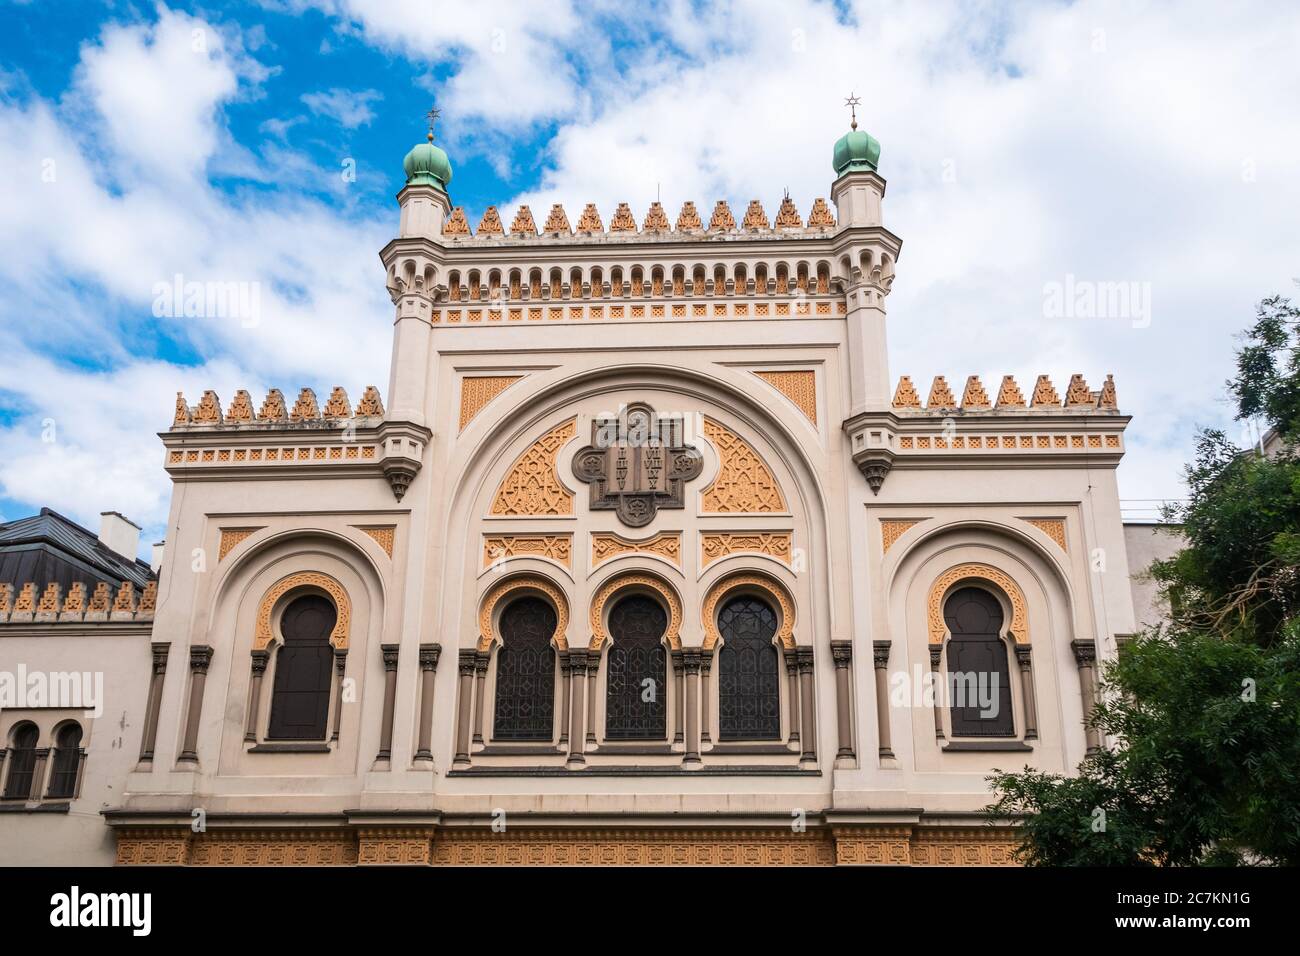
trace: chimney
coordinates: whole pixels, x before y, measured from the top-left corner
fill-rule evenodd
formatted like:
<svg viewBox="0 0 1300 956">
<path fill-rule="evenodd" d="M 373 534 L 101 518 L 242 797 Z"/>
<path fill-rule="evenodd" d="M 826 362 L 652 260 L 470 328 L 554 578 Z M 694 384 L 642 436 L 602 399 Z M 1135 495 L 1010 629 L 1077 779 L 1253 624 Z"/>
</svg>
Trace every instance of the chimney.
<svg viewBox="0 0 1300 956">
<path fill-rule="evenodd" d="M 164 557 L 165 541 L 153 543 L 152 548 L 150 566 L 154 574 L 159 573 Z"/>
<path fill-rule="evenodd" d="M 99 541 L 111 550 L 130 561 L 136 560 L 141 528 L 117 512 L 109 511 L 101 513 L 101 526 L 99 534 Z"/>
</svg>

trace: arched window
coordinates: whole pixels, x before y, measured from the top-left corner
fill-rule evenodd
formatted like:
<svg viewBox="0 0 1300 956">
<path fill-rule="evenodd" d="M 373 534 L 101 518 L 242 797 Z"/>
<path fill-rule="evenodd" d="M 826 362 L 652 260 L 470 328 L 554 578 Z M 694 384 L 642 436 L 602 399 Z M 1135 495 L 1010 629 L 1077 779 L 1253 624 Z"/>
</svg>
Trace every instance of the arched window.
<svg viewBox="0 0 1300 956">
<path fill-rule="evenodd" d="M 557 626 L 556 611 L 545 601 L 536 597 L 524 597 L 509 604 L 501 614 L 498 626 L 503 643 L 497 655 L 494 727 L 494 738 L 502 740 L 552 740 L 554 732 L 554 686 L 555 654 L 550 642 Z"/>
<path fill-rule="evenodd" d="M 663 739 L 666 735 L 666 655 L 663 638 L 668 622 L 667 612 L 657 601 L 645 595 L 634 595 L 621 599 L 610 612 L 608 628 L 612 643 L 607 660 L 606 683 L 606 737 L 612 739 Z"/>
<path fill-rule="evenodd" d="M 33 724 L 29 722 L 18 725 L 12 733 L 8 762 L 9 769 L 4 794 L 5 799 L 27 799 L 31 795 L 39 729 Z"/>
<path fill-rule="evenodd" d="M 76 722 L 70 722 L 61 727 L 56 736 L 49 787 L 47 796 L 51 798 L 72 798 L 76 793 L 78 776 L 81 763 L 81 751 L 82 729 Z"/>
<path fill-rule="evenodd" d="M 328 639 L 337 621 L 337 610 L 329 599 L 316 594 L 307 594 L 294 599 L 286 608 L 280 619 L 280 628 L 284 642 L 277 654 L 268 735 L 269 739 L 300 740 L 321 740 L 325 739 L 330 696 L 333 649 Z"/>
<path fill-rule="evenodd" d="M 718 630 L 723 643 L 718 654 L 719 731 L 721 740 L 780 739 L 780 679 L 779 656 L 773 640 L 778 624 L 776 615 L 770 605 L 756 597 L 746 595 L 730 599 L 718 614 Z"/>
<path fill-rule="evenodd" d="M 1002 606 L 992 594 L 980 587 L 963 587 L 953 593 L 945 602 L 944 617 L 950 637 L 947 649 L 947 670 L 950 699 L 951 728 L 953 736 L 1014 736 L 1014 731 L 1007 647 L 1001 636 L 1004 617 Z"/>
</svg>

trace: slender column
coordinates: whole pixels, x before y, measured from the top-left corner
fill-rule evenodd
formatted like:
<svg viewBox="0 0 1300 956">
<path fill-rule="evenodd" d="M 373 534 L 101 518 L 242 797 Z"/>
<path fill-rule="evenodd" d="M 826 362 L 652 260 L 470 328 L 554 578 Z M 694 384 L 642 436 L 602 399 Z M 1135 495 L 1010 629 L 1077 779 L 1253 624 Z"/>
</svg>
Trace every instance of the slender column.
<svg viewBox="0 0 1300 956">
<path fill-rule="evenodd" d="M 151 645 L 152 653 L 152 671 L 146 706 L 146 714 L 143 732 L 140 757 L 141 761 L 153 761 L 162 692 L 170 644 L 163 642 L 156 642 Z"/>
<path fill-rule="evenodd" d="M 685 703 L 686 715 L 684 768 L 695 769 L 702 765 L 699 754 L 699 679 L 702 662 L 701 650 L 697 648 L 683 649 L 683 661 L 686 683 L 686 698 Z"/>
<path fill-rule="evenodd" d="M 397 671 L 399 644 L 382 644 L 381 648 L 385 673 L 383 709 L 381 728 L 381 746 L 376 758 L 384 760 L 391 759 L 391 751 Z"/>
<path fill-rule="evenodd" d="M 490 658 L 490 651 L 478 653 L 475 659 L 475 686 L 473 720 L 473 743 L 483 743 L 483 712 L 485 692 L 485 680 Z"/>
<path fill-rule="evenodd" d="M 1095 679 L 1096 646 L 1093 640 L 1074 640 L 1072 646 L 1078 668 L 1082 695 L 1082 706 L 1087 750 L 1088 754 L 1094 753 L 1100 749 L 1100 736 L 1097 728 L 1091 724 L 1091 716 L 1096 704 Z"/>
<path fill-rule="evenodd" d="M 437 643 L 419 645 L 419 663 L 421 671 L 420 706 L 419 728 L 416 759 L 432 759 L 431 744 L 433 701 L 436 669 L 441 652 L 441 645 Z"/>
<path fill-rule="evenodd" d="M 269 661 L 269 651 L 262 649 L 251 651 L 251 673 L 248 705 L 246 709 L 246 722 L 244 739 L 247 743 L 256 741 L 263 678 Z"/>
<path fill-rule="evenodd" d="M 475 664 L 477 653 L 474 649 L 461 649 L 458 654 L 459 693 L 457 718 L 455 763 L 465 765 L 469 763 L 470 729 L 470 720 L 474 683 Z"/>
<path fill-rule="evenodd" d="M 800 685 L 802 762 L 816 762 L 816 736 L 814 710 L 814 693 L 813 674 L 814 652 L 812 647 L 798 647 L 796 651 L 798 663 Z"/>
<path fill-rule="evenodd" d="M 852 760 L 855 756 L 853 749 L 851 683 L 852 642 L 848 640 L 838 640 L 830 642 L 836 677 L 836 689 L 838 748 L 837 757 Z"/>
<path fill-rule="evenodd" d="M 711 713 L 710 678 L 713 655 L 712 649 L 701 649 L 700 699 L 700 713 L 701 743 L 711 743 Z"/>
<path fill-rule="evenodd" d="M 1031 662 L 1031 646 L 1017 644 L 1015 650 L 1017 660 L 1020 670 L 1023 709 L 1025 722 L 1025 740 L 1037 739 L 1037 726 L 1036 702 Z"/>
<path fill-rule="evenodd" d="M 584 693 L 587 682 L 587 662 L 588 652 L 584 649 L 571 649 L 568 656 L 569 676 L 571 687 L 571 705 L 568 760 L 566 766 L 573 770 L 585 766 L 583 721 L 585 716 Z"/>
<path fill-rule="evenodd" d="M 674 684 L 674 722 L 673 743 L 681 743 L 684 739 L 684 668 L 681 648 L 671 651 L 671 660 Z"/>
<path fill-rule="evenodd" d="M 942 644 L 930 644 L 929 651 L 932 680 L 933 702 L 933 713 L 936 739 L 943 740 L 945 736 L 943 728 L 942 711 L 943 700 L 946 699 L 942 692 L 943 685 L 940 670 Z"/>
<path fill-rule="evenodd" d="M 799 702 L 800 690 L 798 670 L 798 661 L 795 649 L 789 649 L 784 652 L 788 681 L 788 691 L 787 695 L 788 707 L 789 743 L 797 745 L 800 741 L 800 731 L 801 711 Z"/>
<path fill-rule="evenodd" d="M 47 765 L 49 761 L 50 747 L 36 749 L 31 788 L 28 796 L 30 801 L 39 803 L 45 791 L 45 782 Z"/>
<path fill-rule="evenodd" d="M 183 762 L 198 762 L 197 745 L 203 698 L 207 672 L 213 653 L 213 648 L 204 644 L 190 647 L 190 664 L 191 670 L 189 699 L 182 753 L 178 759 Z"/>
<path fill-rule="evenodd" d="M 557 655 L 561 678 L 560 682 L 561 688 L 560 728 L 559 746 L 566 749 L 569 736 L 570 712 L 570 700 L 571 682 L 568 676 L 569 672 L 568 655 L 568 650 L 558 650 Z"/>
<path fill-rule="evenodd" d="M 888 693 L 887 669 L 891 646 L 891 642 L 887 640 L 878 640 L 873 642 L 873 659 L 875 676 L 876 705 L 879 742 L 879 757 L 890 758 L 894 757 L 891 744 L 891 735 Z"/>
<path fill-rule="evenodd" d="M 347 648 L 334 648 L 335 679 L 335 705 L 331 741 L 338 741 L 340 736 L 343 699 L 343 682 L 346 668 Z"/>
<path fill-rule="evenodd" d="M 587 651 L 586 656 L 586 663 L 587 671 L 585 741 L 594 748 L 596 744 L 595 719 L 595 711 L 597 680 L 601 652 L 598 650 L 594 652 Z"/>
</svg>

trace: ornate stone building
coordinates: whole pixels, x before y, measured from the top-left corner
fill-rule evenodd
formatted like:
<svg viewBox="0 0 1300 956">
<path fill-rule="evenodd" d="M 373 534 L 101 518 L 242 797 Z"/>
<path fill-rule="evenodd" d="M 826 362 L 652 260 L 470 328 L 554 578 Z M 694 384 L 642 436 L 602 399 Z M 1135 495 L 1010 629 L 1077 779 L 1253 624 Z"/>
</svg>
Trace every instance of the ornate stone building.
<svg viewBox="0 0 1300 956">
<path fill-rule="evenodd" d="M 1098 662 L 1135 626 L 1115 476 L 1126 428 L 1109 375 L 1096 391 L 1077 373 L 1060 394 L 1046 374 L 1030 386 L 935 377 L 927 390 L 889 372 L 885 309 L 903 242 L 884 226 L 878 142 L 855 127 L 834 145 L 831 192 L 804 213 L 787 195 L 772 218 L 757 199 L 740 212 L 719 201 L 707 216 L 688 202 L 674 220 L 655 202 L 638 223 L 631 209 L 533 212 L 487 210 L 475 230 L 450 198 L 451 164 L 431 138 L 407 154 L 397 236 L 380 251 L 395 318 L 388 390 L 285 396 L 178 399 L 162 462 L 175 483 L 151 642 L 122 665 L 140 670 L 108 711 L 123 711 L 121 777 L 96 799 L 113 840 L 85 847 L 123 863 L 1010 863 L 1011 834 L 983 824 L 989 771 L 1025 765 L 1068 773 L 1099 739 L 1085 726 Z M 10 815 L 6 841 L 25 823 L 28 858 L 40 820 Z"/>
</svg>

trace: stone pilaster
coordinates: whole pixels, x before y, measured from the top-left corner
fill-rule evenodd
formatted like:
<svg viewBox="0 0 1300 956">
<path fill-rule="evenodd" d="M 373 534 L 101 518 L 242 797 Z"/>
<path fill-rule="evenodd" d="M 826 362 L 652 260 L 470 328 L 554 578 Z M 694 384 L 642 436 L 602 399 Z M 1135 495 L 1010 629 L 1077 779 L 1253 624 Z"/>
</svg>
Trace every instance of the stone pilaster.
<svg viewBox="0 0 1300 956">
<path fill-rule="evenodd" d="M 269 651 L 262 649 L 251 651 L 251 663 L 249 696 L 246 712 L 246 720 L 244 738 L 245 742 L 254 742 L 257 736 L 258 718 L 262 689 L 263 678 L 269 662 Z"/>
<path fill-rule="evenodd" d="M 391 755 L 399 645 L 393 644 L 383 644 L 381 647 L 385 676 L 380 748 L 376 760 L 391 760 Z"/>
<path fill-rule="evenodd" d="M 469 759 L 472 703 L 477 652 L 473 649 L 461 649 L 458 653 L 458 669 L 459 689 L 457 707 L 456 745 L 454 763 L 461 767 L 469 765 Z"/>
<path fill-rule="evenodd" d="M 878 640 L 873 642 L 873 660 L 875 680 L 875 691 L 879 746 L 878 754 L 881 759 L 893 759 L 888 692 L 888 664 L 892 643 L 888 640 Z"/>
<path fill-rule="evenodd" d="M 433 755 L 431 749 L 432 723 L 436 669 L 441 653 L 441 645 L 437 643 L 419 645 L 419 662 L 421 674 L 420 697 L 420 710 L 417 749 L 414 759 L 423 760 L 431 760 Z"/>
<path fill-rule="evenodd" d="M 151 644 L 152 658 L 152 665 L 150 683 L 146 702 L 145 721 L 142 736 L 140 758 L 142 762 L 153 760 L 154 755 L 162 695 L 170 644 L 165 642 L 156 642 Z"/>
<path fill-rule="evenodd" d="M 190 689 L 183 747 L 178 761 L 189 763 L 197 763 L 198 759 L 197 749 L 203 698 L 207 673 L 214 651 L 211 646 L 198 645 L 190 647 Z"/>
<path fill-rule="evenodd" d="M 854 760 L 852 714 L 852 642 L 848 640 L 831 641 L 832 658 L 835 666 L 837 723 L 838 741 L 837 760 L 850 761 Z"/>
<path fill-rule="evenodd" d="M 1096 645 L 1094 640 L 1076 640 L 1071 643 L 1078 668 L 1081 691 L 1083 715 L 1087 753 L 1094 753 L 1100 749 L 1100 736 L 1098 730 L 1090 721 L 1096 704 L 1095 671 L 1096 659 Z"/>
<path fill-rule="evenodd" d="M 1016 659 L 1019 666 L 1023 714 L 1025 731 L 1024 736 L 1026 740 L 1036 739 L 1038 735 L 1036 705 L 1036 699 L 1031 661 L 1031 646 L 1018 644 L 1015 648 Z"/>
</svg>

